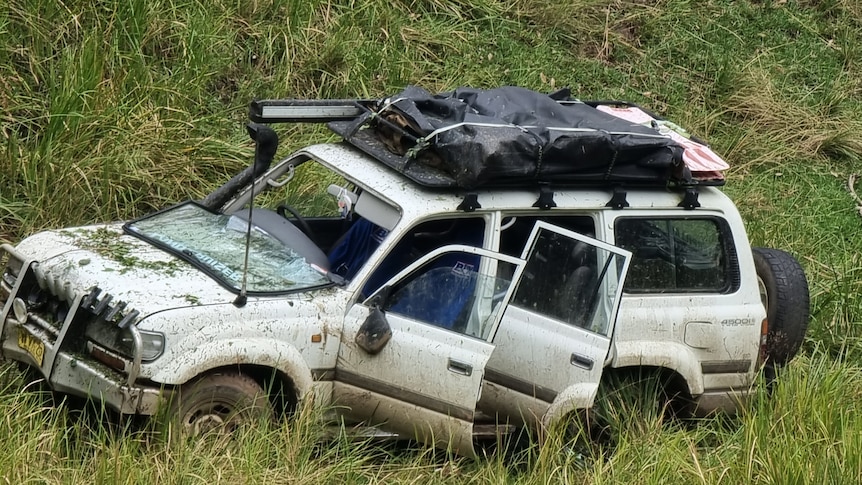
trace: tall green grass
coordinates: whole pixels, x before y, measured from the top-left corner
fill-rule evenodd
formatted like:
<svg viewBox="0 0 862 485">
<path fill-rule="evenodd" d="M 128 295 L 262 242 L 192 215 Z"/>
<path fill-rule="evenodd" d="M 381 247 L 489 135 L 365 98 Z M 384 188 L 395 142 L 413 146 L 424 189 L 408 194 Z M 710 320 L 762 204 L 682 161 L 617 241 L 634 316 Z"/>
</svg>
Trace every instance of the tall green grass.
<svg viewBox="0 0 862 485">
<path fill-rule="evenodd" d="M 620 437 L 615 454 L 586 459 L 549 448 L 478 461 L 448 460 L 426 450 L 399 452 L 339 441 L 315 448 L 316 418 L 299 427 L 275 427 L 241 437 L 238 443 L 204 443 L 178 449 L 151 442 L 147 437 L 81 421 L 61 409 L 48 408 L 34 392 L 19 392 L 20 382 L 6 369 L 0 407 L 6 423 L 0 430 L 0 476 L 10 482 L 141 482 L 264 481 L 307 482 L 532 483 L 541 482 L 852 483 L 860 477 L 859 360 L 862 356 L 862 260 L 862 221 L 846 183 L 862 170 L 862 8 L 857 0 L 791 1 L 475 0 L 313 0 L 116 0 L 82 1 L 8 0 L 0 10 L 0 240 L 15 241 L 39 229 L 127 218 L 185 199 L 202 197 L 250 161 L 251 146 L 243 129 L 246 104 L 255 97 L 383 97 L 414 83 L 436 92 L 462 85 L 485 87 L 513 84 L 547 92 L 568 85 L 583 99 L 630 99 L 674 120 L 707 140 L 731 163 L 726 189 L 745 217 L 752 244 L 787 249 L 803 262 L 811 285 L 813 318 L 803 355 L 786 369 L 773 399 L 758 398 L 738 420 L 709 420 L 694 427 L 667 425 L 657 416 L 634 412 L 617 426 Z M 330 137 L 321 127 L 283 126 L 280 154 Z"/>
<path fill-rule="evenodd" d="M 632 2 L 588 0 L 558 3 L 527 0 L 384 2 L 373 0 L 299 2 L 153 1 L 52 2 L 12 0 L 0 17 L 0 106 L 3 112 L 0 217 L 0 233 L 12 240 L 41 227 L 127 217 L 188 197 L 199 197 L 247 161 L 248 151 L 241 128 L 246 103 L 254 97 L 380 97 L 412 83 L 437 91 L 465 84 L 481 87 L 514 84 L 547 91 L 568 85 L 583 97 L 632 99 L 675 119 L 716 144 L 738 170 L 810 160 L 847 166 L 860 162 L 859 33 L 855 2 L 757 4 L 713 1 L 694 6 L 686 2 Z M 307 134 L 285 144 L 293 149 L 312 137 Z"/>
<path fill-rule="evenodd" d="M 167 440 L 143 428 L 117 423 L 117 418 L 107 413 L 103 419 L 91 411 L 85 420 L 73 406 L 46 407 L 44 396 L 34 389 L 20 390 L 21 378 L 7 366 L 1 373 L 0 409 L 5 421 L 0 429 L 4 453 L 0 454 L 0 479 L 10 483 L 36 482 L 59 483 L 332 483 L 695 483 L 855 483 L 862 474 L 862 374 L 858 365 L 813 350 L 784 371 L 771 396 L 759 391 L 737 417 L 715 417 L 692 423 L 670 421 L 643 400 L 642 390 L 617 393 L 609 420 L 615 443 L 612 453 L 565 448 L 557 436 L 550 436 L 542 447 L 535 443 L 475 460 L 451 457 L 427 448 L 367 441 L 353 442 L 343 435 L 323 441 L 326 429 L 319 413 L 306 409 L 288 423 L 261 423 L 228 439 L 218 436 L 186 442 Z"/>
</svg>

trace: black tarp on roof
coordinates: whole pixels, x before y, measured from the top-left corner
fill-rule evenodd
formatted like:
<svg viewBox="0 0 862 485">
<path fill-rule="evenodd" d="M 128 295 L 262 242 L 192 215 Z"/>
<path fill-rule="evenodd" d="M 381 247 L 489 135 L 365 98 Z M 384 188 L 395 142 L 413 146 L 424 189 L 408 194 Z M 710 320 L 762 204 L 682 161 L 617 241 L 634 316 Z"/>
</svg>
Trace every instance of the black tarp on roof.
<svg viewBox="0 0 862 485">
<path fill-rule="evenodd" d="M 598 110 L 587 104 L 563 99 L 517 87 L 507 87 L 485 90 L 462 87 L 450 92 L 433 95 L 418 87 L 410 86 L 399 94 L 378 101 L 373 109 L 352 122 L 334 122 L 329 126 L 348 141 L 419 183 L 431 187 L 523 186 L 544 183 L 562 185 L 626 183 L 656 185 L 692 182 L 682 160 L 683 148 L 665 135 L 650 127 L 632 123 Z"/>
</svg>

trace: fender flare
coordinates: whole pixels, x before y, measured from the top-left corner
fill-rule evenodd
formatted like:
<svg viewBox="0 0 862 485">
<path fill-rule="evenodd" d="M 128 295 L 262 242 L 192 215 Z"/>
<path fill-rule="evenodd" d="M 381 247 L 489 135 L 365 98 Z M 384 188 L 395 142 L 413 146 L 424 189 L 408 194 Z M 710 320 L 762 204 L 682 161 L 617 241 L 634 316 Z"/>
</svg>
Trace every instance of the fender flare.
<svg viewBox="0 0 862 485">
<path fill-rule="evenodd" d="M 558 394 L 542 418 L 542 424 L 545 429 L 550 429 L 550 427 L 560 419 L 564 418 L 573 411 L 581 409 L 588 409 L 592 407 L 598 392 L 598 383 L 585 382 L 583 383 L 578 383 L 568 387 Z"/>
<path fill-rule="evenodd" d="M 300 352 L 291 345 L 265 338 L 223 339 L 199 346 L 192 352 L 186 352 L 171 360 L 171 365 L 158 369 L 151 379 L 155 382 L 168 385 L 181 385 L 213 369 L 244 364 L 269 367 L 285 374 L 292 380 L 297 392 L 297 397 L 301 398 L 313 389 L 314 382 L 311 371 Z"/>
<path fill-rule="evenodd" d="M 610 367 L 615 368 L 638 367 L 646 366 L 668 369 L 678 374 L 683 378 L 691 396 L 696 396 L 704 393 L 703 375 L 700 365 L 700 360 L 696 358 L 687 346 L 670 342 L 633 341 L 616 343 Z"/>
</svg>

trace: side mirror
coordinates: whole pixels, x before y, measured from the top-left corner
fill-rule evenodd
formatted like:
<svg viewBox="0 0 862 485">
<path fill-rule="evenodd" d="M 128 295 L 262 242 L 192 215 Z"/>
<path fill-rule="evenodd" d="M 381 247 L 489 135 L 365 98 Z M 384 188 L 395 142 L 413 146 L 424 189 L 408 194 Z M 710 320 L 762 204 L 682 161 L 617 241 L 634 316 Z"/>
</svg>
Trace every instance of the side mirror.
<svg viewBox="0 0 862 485">
<path fill-rule="evenodd" d="M 360 327 L 354 341 L 360 348 L 373 355 L 379 353 L 385 346 L 391 338 L 392 332 L 384 313 L 378 306 L 373 306 L 370 310 L 369 315 Z"/>
</svg>

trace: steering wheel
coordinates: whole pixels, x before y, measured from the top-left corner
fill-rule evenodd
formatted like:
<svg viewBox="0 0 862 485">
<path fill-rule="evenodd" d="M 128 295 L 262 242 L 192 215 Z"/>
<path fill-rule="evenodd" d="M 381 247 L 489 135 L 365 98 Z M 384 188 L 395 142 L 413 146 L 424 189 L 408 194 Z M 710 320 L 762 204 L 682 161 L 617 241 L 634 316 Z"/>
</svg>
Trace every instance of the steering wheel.
<svg viewBox="0 0 862 485">
<path fill-rule="evenodd" d="M 281 202 L 276 209 L 277 214 L 286 219 L 290 220 L 287 214 L 289 212 L 297 222 L 301 229 L 312 241 L 316 241 L 312 228 L 296 209 L 284 202 Z"/>
</svg>

